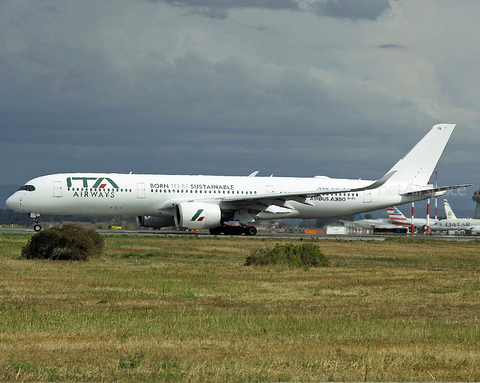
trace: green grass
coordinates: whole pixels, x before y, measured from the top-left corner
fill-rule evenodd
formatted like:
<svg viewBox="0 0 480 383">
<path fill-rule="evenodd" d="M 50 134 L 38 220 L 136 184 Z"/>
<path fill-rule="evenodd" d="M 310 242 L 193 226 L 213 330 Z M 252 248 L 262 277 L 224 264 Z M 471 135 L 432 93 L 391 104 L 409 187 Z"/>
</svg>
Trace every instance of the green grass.
<svg viewBox="0 0 480 383">
<path fill-rule="evenodd" d="M 25 260 L 18 257 L 29 235 L 0 235 L 0 380 L 71 381 L 320 381 L 376 381 L 472 381 L 480 379 L 480 332 L 478 308 L 480 303 L 480 267 L 477 260 L 480 250 L 479 243 L 418 242 L 402 241 L 372 242 L 306 240 L 320 247 L 332 265 L 326 268 L 293 269 L 276 266 L 245 267 L 245 260 L 253 251 L 291 242 L 279 239 L 213 237 L 105 236 L 105 255 L 86 262 Z"/>
</svg>

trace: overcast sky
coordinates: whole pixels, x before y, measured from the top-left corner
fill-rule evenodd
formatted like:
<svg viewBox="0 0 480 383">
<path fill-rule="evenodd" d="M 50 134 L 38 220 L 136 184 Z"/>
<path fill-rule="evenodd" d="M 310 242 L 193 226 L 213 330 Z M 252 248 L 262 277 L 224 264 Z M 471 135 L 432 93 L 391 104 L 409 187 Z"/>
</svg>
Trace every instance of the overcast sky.
<svg viewBox="0 0 480 383">
<path fill-rule="evenodd" d="M 296 176 L 323 175 L 346 178 L 378 179 L 438 122 L 458 124 L 438 166 L 440 184 L 475 183 L 464 197 L 451 197 L 452 205 L 475 210 L 471 197 L 479 183 L 480 52 L 479 1 L 419 0 L 114 0 L 91 1 L 1 0 L 0 5 L 0 184 L 19 185 L 34 177 L 55 172 L 117 172 L 185 174 L 246 175 L 258 169 L 261 175 Z"/>
</svg>

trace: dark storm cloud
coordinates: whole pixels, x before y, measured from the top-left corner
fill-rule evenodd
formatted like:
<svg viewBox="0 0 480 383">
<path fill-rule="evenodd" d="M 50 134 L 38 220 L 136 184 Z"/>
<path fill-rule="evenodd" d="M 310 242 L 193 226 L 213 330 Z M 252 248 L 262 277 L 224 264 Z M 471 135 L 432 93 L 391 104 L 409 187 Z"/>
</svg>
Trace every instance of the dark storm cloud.
<svg viewBox="0 0 480 383">
<path fill-rule="evenodd" d="M 402 49 L 407 48 L 403 45 L 397 44 L 381 44 L 383 45 L 379 45 L 378 48 L 383 49 Z"/>
<path fill-rule="evenodd" d="M 214 0 L 206 2 L 203 0 L 148 0 L 146 1 L 157 3 L 166 3 L 178 7 L 188 7 L 191 14 L 196 14 L 215 19 L 226 19 L 228 15 L 227 11 L 233 9 L 255 8 L 260 9 L 301 11 L 301 8 L 296 0 Z M 310 10 L 319 15 L 341 19 L 361 20 L 359 19 L 375 20 L 391 8 L 389 0 L 319 0 L 310 5 Z"/>
<path fill-rule="evenodd" d="M 360 20 L 369 20 L 373 21 L 377 19 L 387 11 L 391 10 L 391 6 L 388 0 L 321 0 L 311 5 L 313 11 L 318 14 L 324 16 L 341 19 Z"/>
<path fill-rule="evenodd" d="M 177 7 L 181 7 L 188 8 L 188 13 L 195 14 L 214 19 L 225 20 L 228 15 L 227 11 L 233 9 L 251 8 L 277 10 L 283 10 L 300 11 L 300 8 L 295 0 L 214 0 L 210 1 L 198 0 L 146 0 L 153 3 L 165 3 Z"/>
<path fill-rule="evenodd" d="M 214 19 L 226 19 L 228 15 L 226 11 L 233 9 L 253 8 L 275 10 L 288 10 L 299 11 L 300 9 L 297 2 L 294 0 L 238 0 L 234 1 L 230 0 L 213 0 L 207 2 L 203 0 L 148 0 L 146 1 L 157 3 L 166 3 L 178 7 L 188 7 L 191 14 L 198 14 L 202 16 Z"/>
<path fill-rule="evenodd" d="M 125 143 L 141 144 L 144 136 L 162 135 L 161 146 L 167 146 L 176 141 L 186 143 L 189 137 L 197 138 L 197 130 L 213 135 L 239 129 L 243 132 L 268 133 L 272 126 L 284 135 L 291 135 L 293 125 L 297 132 L 309 131 L 315 126 L 319 113 L 326 115 L 336 109 L 320 80 L 313 80 L 304 72 L 291 69 L 281 69 L 273 78 L 263 66 L 249 64 L 236 56 L 213 63 L 200 54 L 189 53 L 170 62 L 141 66 L 132 73 L 133 81 L 126 82 L 121 73 L 117 72 L 105 56 L 97 52 L 67 55 L 48 46 L 38 45 L 26 55 L 0 55 L 0 70 L 4 75 L 3 91 L 10 96 L 1 105 L 5 130 L 2 141 L 13 143 L 58 143 L 74 145 L 121 145 Z M 46 52 L 56 52 L 58 58 L 62 57 L 63 64 L 60 68 L 55 58 L 47 57 Z"/>
<path fill-rule="evenodd" d="M 224 20 L 228 17 L 228 13 L 222 9 L 215 8 L 195 7 L 191 9 L 190 9 L 189 13 L 194 15 L 198 15 L 209 18 L 214 19 Z"/>
<path fill-rule="evenodd" d="M 6 130 L 2 136 L 2 142 L 28 142 L 32 143 L 81 142 L 87 137 L 86 131 L 105 122 L 102 117 L 111 112 L 115 104 L 122 102 L 121 96 L 124 91 L 122 78 L 115 73 L 105 56 L 97 52 L 88 53 L 75 51 L 68 46 L 59 43 L 54 46 L 47 44 L 30 44 L 24 53 L 8 53 L 0 54 L 0 85 L 5 96 L 0 104 L 3 126 Z M 74 133 L 75 127 L 83 123 L 83 128 L 80 132 L 86 137 L 81 139 Z M 123 114 L 121 106 L 117 113 Z"/>
<path fill-rule="evenodd" d="M 151 2 L 162 2 L 177 6 L 189 6 L 208 7 L 225 9 L 244 8 L 259 8 L 275 10 L 289 9 L 292 10 L 299 10 L 299 6 L 295 0 L 208 0 L 210 1 L 199 0 L 147 0 Z"/>
</svg>

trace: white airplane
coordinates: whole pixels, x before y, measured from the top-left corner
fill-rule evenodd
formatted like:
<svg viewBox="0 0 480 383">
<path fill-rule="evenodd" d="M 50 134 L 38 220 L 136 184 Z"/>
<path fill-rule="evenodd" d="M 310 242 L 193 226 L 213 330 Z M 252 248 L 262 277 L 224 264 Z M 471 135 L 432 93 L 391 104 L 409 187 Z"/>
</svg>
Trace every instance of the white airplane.
<svg viewBox="0 0 480 383">
<path fill-rule="evenodd" d="M 434 188 L 428 181 L 454 129 L 455 124 L 437 124 L 429 131 L 406 156 L 397 162 L 383 177 L 375 181 L 356 179 L 337 179 L 321 176 L 311 178 L 257 177 L 257 171 L 248 176 L 154 175 L 87 173 L 65 173 L 42 176 L 29 181 L 10 197 L 5 203 L 12 209 L 30 213 L 34 220 L 34 231 L 41 230 L 38 220 L 40 214 L 115 215 L 135 215 L 140 226 L 157 228 L 172 226 L 189 229 L 210 229 L 211 234 L 229 234 L 232 226 L 224 224 L 230 221 L 237 221 L 245 234 L 256 235 L 256 228 L 248 224 L 256 220 L 290 218 L 314 219 L 356 214 L 420 200 L 445 194 L 447 190 L 471 185 L 462 185 Z"/>
<path fill-rule="evenodd" d="M 411 218 L 405 217 L 401 211 L 396 207 L 394 206 L 386 209 L 389 216 L 390 222 L 396 225 L 406 226 L 407 227 L 411 227 L 412 222 Z M 413 223 L 415 230 L 422 232 L 426 230 L 427 224 L 427 218 L 417 218 L 413 217 Z M 435 223 L 439 220 L 430 217 L 429 222 L 430 228 Z"/>
<path fill-rule="evenodd" d="M 471 234 L 480 234 L 480 219 L 464 218 L 457 218 L 450 206 L 447 200 L 445 198 L 444 205 L 447 219 L 440 220 L 435 224 L 431 226 L 431 229 L 435 231 L 459 231 L 461 230 Z"/>
<path fill-rule="evenodd" d="M 345 225 L 352 225 L 356 227 L 367 229 L 395 229 L 400 226 L 391 223 L 390 219 L 385 218 L 371 219 L 367 219 L 358 214 L 355 221 L 344 221 Z"/>
</svg>

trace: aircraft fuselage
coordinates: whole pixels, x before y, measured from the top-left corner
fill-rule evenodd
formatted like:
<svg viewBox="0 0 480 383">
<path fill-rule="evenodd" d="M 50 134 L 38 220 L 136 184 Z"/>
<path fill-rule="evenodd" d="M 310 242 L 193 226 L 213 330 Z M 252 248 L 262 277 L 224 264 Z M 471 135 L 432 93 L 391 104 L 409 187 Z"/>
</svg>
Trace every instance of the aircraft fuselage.
<svg viewBox="0 0 480 383">
<path fill-rule="evenodd" d="M 124 215 L 157 215 L 159 211 L 169 207 L 169 203 L 177 201 L 201 201 L 217 203 L 226 198 L 252 198 L 273 194 L 310 190 L 328 191 L 337 193 L 314 196 L 307 199 L 308 204 L 291 201 L 292 208 L 277 208 L 275 212 L 262 211 L 258 219 L 283 218 L 322 218 L 353 214 L 374 210 L 418 199 L 410 197 L 401 197 L 393 192 L 389 195 L 384 188 L 358 192 L 341 192 L 344 190 L 366 186 L 372 182 L 367 180 L 332 179 L 324 177 L 304 178 L 276 177 L 252 177 L 153 175 L 95 173 L 63 173 L 38 177 L 26 183 L 35 190 L 19 190 L 7 200 L 7 204 L 20 211 L 43 214 Z M 227 205 L 232 201 L 225 201 L 223 205 Z"/>
</svg>

